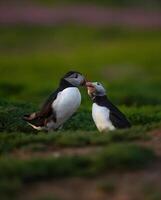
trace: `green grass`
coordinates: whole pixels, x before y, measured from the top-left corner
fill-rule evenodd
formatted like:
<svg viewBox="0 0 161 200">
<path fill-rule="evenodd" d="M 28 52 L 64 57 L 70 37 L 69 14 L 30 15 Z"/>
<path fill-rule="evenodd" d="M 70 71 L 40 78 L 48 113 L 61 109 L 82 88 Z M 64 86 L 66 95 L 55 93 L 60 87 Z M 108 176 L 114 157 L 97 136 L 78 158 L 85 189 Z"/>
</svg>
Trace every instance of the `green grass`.
<svg viewBox="0 0 161 200">
<path fill-rule="evenodd" d="M 0 160 L 0 175 L 1 179 L 8 177 L 13 178 L 20 177 L 24 181 L 36 181 L 40 179 L 46 179 L 44 178 L 50 179 L 51 177 L 82 176 L 89 174 L 95 174 L 104 170 L 110 169 L 114 170 L 116 169 L 120 170 L 130 169 L 137 169 L 145 165 L 155 158 L 153 151 L 149 150 L 149 149 L 125 143 L 126 144 L 112 144 L 105 148 L 102 152 L 98 153 L 93 156 L 65 156 L 67 157 L 62 156 L 58 158 L 47 158 L 38 159 L 32 158 L 28 160 L 21 160 L 8 157 L 9 158 L 3 157 Z"/>
<path fill-rule="evenodd" d="M 127 141 L 144 140 L 150 139 L 150 136 L 146 134 L 147 128 L 137 127 L 135 127 L 130 130 L 126 130 L 111 132 L 107 134 L 101 134 L 97 132 L 78 131 L 74 133 L 70 131 L 66 132 L 50 133 L 51 134 L 39 133 L 38 135 L 29 133 L 26 134 L 17 132 L 13 133 L 9 133 L 5 132 L 0 135 L 0 153 L 4 153 L 11 152 L 15 149 L 28 148 L 31 150 L 31 146 L 33 149 L 37 147 L 37 145 L 44 145 L 44 148 L 48 148 L 49 146 L 54 147 L 75 147 L 94 146 L 98 145 L 105 146 L 111 143 L 112 142 L 123 142 Z"/>
<path fill-rule="evenodd" d="M 161 98 L 160 91 L 161 87 L 160 80 L 160 67 L 161 61 L 160 57 L 161 47 L 161 37 L 160 30 L 154 31 L 148 31 L 118 28 L 101 28 L 101 29 L 77 26 L 51 27 L 17 27 L 1 27 L 0 34 L 0 74 L 2 74 L 0 81 L 0 93 L 2 97 L 40 103 L 57 87 L 60 77 L 69 70 L 74 69 L 84 73 L 89 80 L 95 80 L 103 82 L 107 89 L 109 97 L 118 104 L 137 105 L 160 104 Z M 89 105 L 90 103 L 84 88 L 83 93 L 83 105 Z M 126 83 L 130 81 L 131 85 Z"/>
<path fill-rule="evenodd" d="M 1 100 L 0 103 L 0 131 L 3 132 L 17 132 L 36 133 L 27 123 L 22 120 L 23 115 L 27 113 L 30 113 L 39 109 L 39 107 L 32 104 L 12 102 L 12 101 Z M 119 108 L 127 115 L 133 126 L 139 126 L 143 125 L 150 126 L 156 123 L 160 123 L 161 115 L 161 107 L 159 106 L 155 106 L 133 107 L 129 107 L 123 106 Z M 97 130 L 92 119 L 91 108 L 81 108 L 71 119 L 67 121 L 62 130 L 63 131 L 67 130 L 70 131 L 78 130 L 87 131 L 93 131 Z"/>
<path fill-rule="evenodd" d="M 155 158 L 154 152 L 146 148 L 140 147 L 135 145 L 125 144 L 114 144 L 107 147 L 100 153 L 98 153 L 93 156 L 71 156 L 55 158 L 34 159 L 32 158 L 28 160 L 19 160 L 14 158 L 6 157 L 1 157 L 0 162 L 0 184 L 3 188 L 0 192 L 0 194 L 6 197 L 11 195 L 16 195 L 16 192 L 25 184 L 37 181 L 48 180 L 55 178 L 73 177 L 74 176 L 84 177 L 88 176 L 89 177 L 106 172 L 118 170 L 125 171 L 126 169 L 131 170 L 141 169 L 151 163 Z M 11 191 L 10 195 L 7 191 Z M 12 185 L 16 183 L 16 185 Z"/>
</svg>

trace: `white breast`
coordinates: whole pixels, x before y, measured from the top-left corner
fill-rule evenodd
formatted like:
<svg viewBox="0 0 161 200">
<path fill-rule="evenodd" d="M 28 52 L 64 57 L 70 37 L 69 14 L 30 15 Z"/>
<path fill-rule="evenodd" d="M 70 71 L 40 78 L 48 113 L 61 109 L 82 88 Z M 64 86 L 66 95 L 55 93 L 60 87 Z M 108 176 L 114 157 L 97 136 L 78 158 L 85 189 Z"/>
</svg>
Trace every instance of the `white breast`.
<svg viewBox="0 0 161 200">
<path fill-rule="evenodd" d="M 111 130 L 114 130 L 115 128 L 112 124 L 112 122 L 111 122 L 109 117 L 110 113 L 109 109 L 105 108 L 107 107 L 100 106 L 95 103 L 93 103 L 92 112 L 92 116 L 95 123 L 97 127 L 100 132 Z"/>
<path fill-rule="evenodd" d="M 74 114 L 80 105 L 81 103 L 81 95 L 78 88 L 74 87 L 70 87 L 65 89 L 61 92 L 58 94 L 57 99 L 53 102 L 52 107 L 56 115 L 57 122 L 55 123 L 52 122 L 48 124 L 49 129 L 55 129 L 59 127 L 60 126 Z"/>
</svg>

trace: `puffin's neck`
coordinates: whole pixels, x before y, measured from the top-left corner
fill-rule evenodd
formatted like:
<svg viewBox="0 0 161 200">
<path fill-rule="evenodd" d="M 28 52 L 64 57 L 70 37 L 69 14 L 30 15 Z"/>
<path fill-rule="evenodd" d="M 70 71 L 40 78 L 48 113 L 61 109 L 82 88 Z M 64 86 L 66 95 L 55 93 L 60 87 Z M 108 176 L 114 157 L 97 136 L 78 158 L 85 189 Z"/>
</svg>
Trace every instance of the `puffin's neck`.
<svg viewBox="0 0 161 200">
<path fill-rule="evenodd" d="M 69 87 L 76 87 L 74 86 L 70 83 L 64 79 L 61 79 L 59 86 L 60 89 L 62 90 Z"/>
<path fill-rule="evenodd" d="M 105 103 L 107 100 L 107 96 L 105 95 L 103 96 L 96 96 L 92 97 L 92 99 L 93 103 L 97 103 L 98 105 L 102 105 L 104 101 Z"/>
</svg>

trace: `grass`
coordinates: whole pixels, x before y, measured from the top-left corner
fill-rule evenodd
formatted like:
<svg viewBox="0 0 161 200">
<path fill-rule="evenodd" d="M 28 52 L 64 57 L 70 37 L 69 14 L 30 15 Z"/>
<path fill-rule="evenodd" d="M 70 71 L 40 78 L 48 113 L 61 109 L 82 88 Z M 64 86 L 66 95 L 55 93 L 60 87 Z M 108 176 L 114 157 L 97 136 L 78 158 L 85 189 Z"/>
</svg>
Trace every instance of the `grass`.
<svg viewBox="0 0 161 200">
<path fill-rule="evenodd" d="M 62 156 L 57 158 L 50 158 L 38 159 L 32 158 L 28 160 L 19 160 L 12 158 L 1 157 L 0 162 L 0 175 L 1 179 L 7 177 L 14 178 L 18 177 L 25 181 L 36 181 L 40 179 L 49 179 L 53 177 L 57 177 L 59 178 L 69 176 L 83 176 L 88 174 L 90 175 L 99 173 L 103 170 L 111 169 L 113 170 L 117 169 L 121 170 L 130 169 L 134 170 L 142 167 L 153 160 L 155 157 L 153 151 L 149 150 L 149 149 L 130 144 L 112 144 L 107 147 L 100 153 L 98 153 L 91 157 L 87 156 L 65 156 L 67 157 Z M 12 163 L 12 165 L 9 164 Z"/>
<path fill-rule="evenodd" d="M 136 107 L 129 108 L 124 106 L 122 109 L 126 114 L 130 120 L 133 125 L 132 129 L 123 130 L 119 130 L 105 134 L 101 134 L 97 132 L 93 121 L 91 115 L 91 110 L 85 109 L 87 110 L 82 109 L 71 119 L 67 122 L 62 130 L 56 133 L 52 133 L 48 134 L 43 132 L 37 134 L 37 131 L 35 131 L 27 124 L 21 119 L 24 113 L 28 113 L 34 110 L 34 106 L 31 104 L 27 105 L 26 103 L 18 103 L 4 100 L 0 102 L 0 117 L 1 121 L 0 126 L 1 133 L 0 138 L 0 152 L 3 153 L 10 152 L 16 148 L 22 148 L 25 146 L 29 146 L 32 144 L 53 145 L 51 146 L 62 147 L 96 145 L 106 145 L 112 142 L 116 142 L 138 140 L 144 140 L 150 138 L 146 132 L 151 130 L 160 125 L 161 112 L 160 106 L 156 106 Z"/>
<path fill-rule="evenodd" d="M 0 141 L 0 152 L 3 153 L 12 152 L 12 150 L 30 147 L 31 145 L 36 146 L 36 144 L 41 145 L 56 147 L 77 147 L 100 145 L 105 146 L 111 143 L 112 142 L 117 142 L 141 140 L 146 140 L 150 138 L 146 133 L 146 129 L 144 129 L 140 127 L 135 127 L 129 132 L 128 130 L 111 132 L 107 135 L 105 134 L 101 134 L 101 135 L 97 132 L 88 132 L 78 131 L 74 133 L 70 131 L 63 133 L 50 133 L 52 134 L 39 133 L 38 135 L 21 133 L 16 132 L 14 133 L 7 133 L 5 132 L 0 135 L 1 140 Z"/>
<path fill-rule="evenodd" d="M 38 106 L 33 105 L 33 104 L 13 102 L 11 101 L 1 100 L 0 103 L 0 131 L 3 132 L 25 132 L 27 133 L 32 132 L 36 132 L 26 123 L 22 120 L 22 116 L 27 113 L 29 113 L 37 110 Z M 127 116 L 131 122 L 134 126 L 145 125 L 149 126 L 152 124 L 157 123 L 155 124 L 160 123 L 161 113 L 161 111 L 160 106 L 153 106 L 133 107 L 129 107 L 123 106 L 119 108 L 127 115 Z M 93 122 L 91 112 L 91 108 L 81 108 L 78 113 L 75 114 L 64 126 L 63 130 L 68 130 L 74 131 L 72 130 L 92 131 L 96 130 L 95 126 Z"/>
<path fill-rule="evenodd" d="M 91 156 L 71 156 L 55 158 L 34 159 L 34 158 L 27 160 L 19 160 L 14 158 L 6 157 L 1 157 L 0 162 L 0 184 L 2 187 L 0 194 L 8 198 L 11 194 L 16 196 L 16 192 L 22 187 L 22 185 L 37 181 L 44 180 L 49 180 L 53 178 L 60 178 L 76 176 L 87 177 L 96 175 L 105 172 L 107 173 L 109 169 L 110 170 L 135 170 L 144 167 L 153 161 L 155 157 L 154 152 L 146 148 L 140 147 L 136 145 L 126 144 L 114 144 L 105 148 L 102 152 L 90 157 Z M 11 193 L 8 194 L 9 190 Z"/>
<path fill-rule="evenodd" d="M 76 26 L 54 27 L 20 27 L 2 27 L 0 31 L 1 38 L 0 41 L 0 73 L 4 75 L 0 79 L 1 96 L 15 100 L 19 99 L 24 101 L 41 103 L 50 92 L 57 87 L 60 77 L 69 70 L 74 69 L 80 71 L 86 75 L 88 79 L 102 81 L 107 89 L 109 97 L 117 104 L 137 105 L 160 104 L 161 99 L 160 92 L 161 87 L 160 80 L 160 66 L 161 60 L 160 58 L 161 44 L 160 30 L 156 31 L 142 31 L 130 29 L 116 28 L 105 28 L 99 29 L 95 28 Z M 90 101 L 86 94 L 85 90 L 82 90 L 83 94 L 83 105 L 90 106 Z M 13 80 L 8 74 L 12 71 Z M 130 85 L 125 84 L 130 81 Z"/>
</svg>

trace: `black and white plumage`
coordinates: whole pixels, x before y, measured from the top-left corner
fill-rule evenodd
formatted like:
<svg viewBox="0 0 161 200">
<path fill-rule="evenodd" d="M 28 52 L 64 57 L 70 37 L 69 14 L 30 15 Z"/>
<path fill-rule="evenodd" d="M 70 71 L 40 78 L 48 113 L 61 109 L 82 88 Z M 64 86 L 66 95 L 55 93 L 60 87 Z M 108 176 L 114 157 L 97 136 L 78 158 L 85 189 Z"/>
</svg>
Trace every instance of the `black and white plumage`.
<svg viewBox="0 0 161 200">
<path fill-rule="evenodd" d="M 85 85 L 85 79 L 83 75 L 78 72 L 73 71 L 69 71 L 61 80 L 58 89 L 52 93 L 43 106 L 39 112 L 33 113 L 29 115 L 26 115 L 22 118 L 26 121 L 35 129 L 39 130 L 43 130 L 50 131 L 59 129 L 76 111 L 80 105 L 81 103 L 81 95 L 79 91 L 78 86 L 82 86 Z"/>
<path fill-rule="evenodd" d="M 112 104 L 110 100 L 107 98 L 105 89 L 104 88 L 101 83 L 95 82 L 87 82 L 86 85 L 88 89 L 88 93 L 91 97 L 93 101 L 92 112 L 92 116 L 95 123 L 99 131 L 102 132 L 110 130 L 114 130 L 118 128 L 119 129 L 128 128 L 132 125 L 130 123 L 125 116 L 116 106 Z"/>
</svg>

